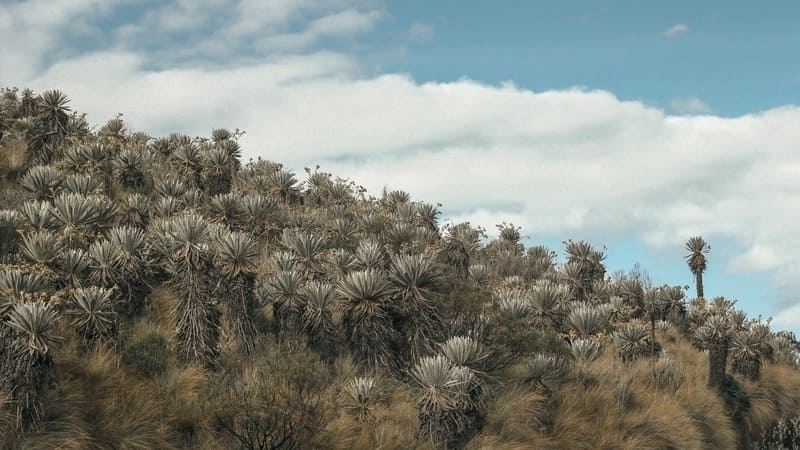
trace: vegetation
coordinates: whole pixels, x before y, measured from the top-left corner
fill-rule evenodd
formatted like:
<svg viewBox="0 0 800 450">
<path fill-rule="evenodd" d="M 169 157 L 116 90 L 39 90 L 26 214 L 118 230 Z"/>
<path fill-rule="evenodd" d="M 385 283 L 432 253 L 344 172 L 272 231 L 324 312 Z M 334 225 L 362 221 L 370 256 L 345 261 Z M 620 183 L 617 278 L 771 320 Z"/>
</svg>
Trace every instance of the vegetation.
<svg viewBox="0 0 800 450">
<path fill-rule="evenodd" d="M 469 223 L 440 225 L 438 208 L 397 189 L 373 197 L 354 182 L 308 168 L 305 181 L 277 163 L 264 160 L 241 162 L 240 131 L 214 129 L 210 138 L 134 133 L 119 115 L 94 131 L 60 91 L 0 90 L 0 448 L 175 449 L 418 449 L 623 448 L 628 449 L 797 448 L 800 440 L 800 346 L 794 334 L 771 330 L 769 320 L 749 318 L 724 296 L 705 300 L 702 283 L 710 247 L 700 236 L 688 239 L 686 257 L 697 295 L 689 300 L 684 286 L 656 286 L 640 269 L 609 275 L 603 250 L 579 239 L 564 241 L 564 261 L 545 246 L 524 247 L 518 225 L 500 223 L 496 240 Z"/>
</svg>

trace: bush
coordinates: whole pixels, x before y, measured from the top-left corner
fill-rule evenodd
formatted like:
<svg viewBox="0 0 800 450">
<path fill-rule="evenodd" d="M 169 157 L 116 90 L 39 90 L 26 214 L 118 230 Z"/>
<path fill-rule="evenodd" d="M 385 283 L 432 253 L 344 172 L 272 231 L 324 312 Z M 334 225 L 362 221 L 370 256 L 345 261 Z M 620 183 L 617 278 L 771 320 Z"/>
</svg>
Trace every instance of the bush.
<svg viewBox="0 0 800 450">
<path fill-rule="evenodd" d="M 497 357 L 499 367 L 511 365 L 522 360 L 529 354 L 540 353 L 569 356 L 571 352 L 568 342 L 564 339 L 554 330 L 547 328 L 540 330 L 523 323 L 514 323 L 510 321 L 498 321 L 493 327 L 488 346 L 494 349 Z"/>
<path fill-rule="evenodd" d="M 329 409 L 333 403 L 332 399 L 338 392 L 334 390 L 330 369 L 319 357 L 310 351 L 299 341 L 288 340 L 281 343 L 262 342 L 257 345 L 257 354 L 247 360 L 245 366 L 235 363 L 223 368 L 220 374 L 213 379 L 206 397 L 206 416 L 219 441 L 231 448 L 242 448 L 264 450 L 320 448 L 323 442 L 331 442 L 331 436 L 326 433 L 325 429 L 332 415 Z"/>
<path fill-rule="evenodd" d="M 17 232 L 14 224 L 0 219 L 0 260 L 5 261 L 10 260 L 17 249 L 20 238 Z"/>
<path fill-rule="evenodd" d="M 788 450 L 800 448 L 800 413 L 797 416 L 779 421 L 773 428 L 766 432 L 762 439 L 753 444 L 752 448 L 759 450 Z"/>
<path fill-rule="evenodd" d="M 165 371 L 169 352 L 167 341 L 163 336 L 155 333 L 149 333 L 138 339 L 132 341 L 124 348 L 122 356 L 122 365 L 129 370 L 151 377 L 161 374 Z"/>
<path fill-rule="evenodd" d="M 751 407 L 751 403 L 747 394 L 739 383 L 730 374 L 725 374 L 721 385 L 718 387 L 720 395 L 726 406 L 729 414 L 734 425 L 740 429 L 744 426 L 746 417 L 750 411 Z M 743 433 L 739 433 L 741 438 L 745 437 Z"/>
</svg>

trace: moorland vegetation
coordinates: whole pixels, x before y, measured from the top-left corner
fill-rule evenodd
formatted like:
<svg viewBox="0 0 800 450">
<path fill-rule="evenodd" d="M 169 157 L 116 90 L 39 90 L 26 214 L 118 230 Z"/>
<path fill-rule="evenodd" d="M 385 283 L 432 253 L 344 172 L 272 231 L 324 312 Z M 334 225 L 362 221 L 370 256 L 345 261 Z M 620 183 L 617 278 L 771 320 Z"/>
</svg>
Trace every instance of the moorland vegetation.
<svg viewBox="0 0 800 450">
<path fill-rule="evenodd" d="M 711 250 L 702 237 L 692 237 L 675 255 L 686 257 L 688 286 L 655 285 L 644 270 L 608 273 L 604 251 L 582 240 L 565 240 L 562 258 L 545 246 L 524 246 L 520 227 L 499 223 L 496 239 L 469 223 L 440 223 L 439 206 L 414 199 L 403 190 L 388 190 L 374 197 L 353 181 L 308 168 L 304 179 L 271 160 L 241 161 L 240 130 L 214 129 L 209 137 L 154 136 L 129 130 L 121 115 L 95 129 L 72 108 L 65 93 L 4 88 L 0 98 L 0 448 L 58 449 L 534 449 L 800 449 L 800 347 L 794 334 L 772 329 L 769 320 L 748 317 L 724 296 L 705 297 L 703 281 Z"/>
</svg>

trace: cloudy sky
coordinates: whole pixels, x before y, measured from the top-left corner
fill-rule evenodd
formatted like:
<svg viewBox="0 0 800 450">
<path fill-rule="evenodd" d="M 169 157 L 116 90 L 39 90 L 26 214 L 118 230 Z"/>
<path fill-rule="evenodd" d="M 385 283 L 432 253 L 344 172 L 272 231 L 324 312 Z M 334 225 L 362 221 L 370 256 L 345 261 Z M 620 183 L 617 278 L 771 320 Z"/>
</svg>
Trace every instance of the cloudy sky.
<svg viewBox="0 0 800 450">
<path fill-rule="evenodd" d="M 101 124 L 121 111 L 130 128 L 157 136 L 174 131 L 206 136 L 216 127 L 243 128 L 245 156 L 278 160 L 296 171 L 319 164 L 323 170 L 353 179 L 377 194 L 383 187 L 407 189 L 416 199 L 442 203 L 447 219 L 483 225 L 493 232 L 495 223 L 510 221 L 523 227 L 526 243 L 543 243 L 560 250 L 562 239 L 583 239 L 607 248 L 610 270 L 629 269 L 638 261 L 659 283 L 692 284 L 682 245 L 689 236 L 702 234 L 712 245 L 706 295 L 734 297 L 750 315 L 774 316 L 776 328 L 800 329 L 800 146 L 800 26 L 800 3 L 792 1 L 754 2 L 574 2 L 317 0 L 0 0 L 0 85 L 64 90 L 93 124 Z"/>
</svg>

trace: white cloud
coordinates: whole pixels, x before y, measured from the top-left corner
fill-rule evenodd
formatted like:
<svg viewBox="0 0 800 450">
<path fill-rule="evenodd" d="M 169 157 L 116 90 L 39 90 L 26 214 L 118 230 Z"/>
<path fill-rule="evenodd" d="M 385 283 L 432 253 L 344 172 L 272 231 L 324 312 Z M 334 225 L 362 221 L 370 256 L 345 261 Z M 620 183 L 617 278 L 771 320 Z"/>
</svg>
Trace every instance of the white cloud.
<svg viewBox="0 0 800 450">
<path fill-rule="evenodd" d="M 351 9 L 342 11 L 315 19 L 303 31 L 268 35 L 258 40 L 258 47 L 269 52 L 293 52 L 305 49 L 325 39 L 347 38 L 370 31 L 384 15 L 381 10 L 373 10 L 364 12 Z"/>
<path fill-rule="evenodd" d="M 762 272 L 776 269 L 790 262 L 782 255 L 777 251 L 769 246 L 763 245 L 756 243 L 746 251 L 734 257 L 728 264 L 728 270 L 737 273 L 745 273 Z"/>
<path fill-rule="evenodd" d="M 401 74 L 359 79 L 357 61 L 334 53 L 314 53 L 251 66 L 216 70 L 173 70 L 150 73 L 142 68 L 143 59 L 134 54 L 104 53 L 58 64 L 32 85 L 41 88 L 56 86 L 73 95 L 76 109 L 89 112 L 92 119 L 101 122 L 122 110 L 134 128 L 161 134 L 176 130 L 205 135 L 214 126 L 240 127 L 248 131 L 243 139 L 246 155 L 271 157 L 297 168 L 316 162 L 352 177 L 377 192 L 384 184 L 405 187 L 420 197 L 442 202 L 454 212 L 478 204 L 506 204 L 516 201 L 522 211 L 494 210 L 497 220 L 509 213 L 524 214 L 530 233 L 556 233 L 567 228 L 583 233 L 637 233 L 654 246 L 677 245 L 690 234 L 723 235 L 737 239 L 748 249 L 757 243 L 775 252 L 800 251 L 800 239 L 787 232 L 800 214 L 800 202 L 793 193 L 799 186 L 792 173 L 800 164 L 795 150 L 800 143 L 800 131 L 791 125 L 800 119 L 798 107 L 787 107 L 731 119 L 712 116 L 670 116 L 637 102 L 621 101 L 606 91 L 565 90 L 536 93 L 509 85 L 489 86 L 467 80 L 419 84 Z"/>
<path fill-rule="evenodd" d="M 679 23 L 672 26 L 663 32 L 662 35 L 667 38 L 673 38 L 686 33 L 690 30 L 687 24 Z"/>
<path fill-rule="evenodd" d="M 676 98 L 671 100 L 670 107 L 673 112 L 680 114 L 707 114 L 712 113 L 712 109 L 707 103 L 696 97 L 683 97 L 681 98 Z"/>
<path fill-rule="evenodd" d="M 122 1 L 116 0 L 30 0 L 21 2 L 0 3 L 0 42 L 4 43 L 0 48 L 0 80 L 11 82 L 33 76 L 39 70 L 44 58 L 52 54 L 63 39 L 73 33 L 86 34 L 90 28 L 85 21 L 107 13 Z"/>
<path fill-rule="evenodd" d="M 350 9 L 316 19 L 309 26 L 308 31 L 316 35 L 327 36 L 347 36 L 368 31 L 383 17 L 383 13 L 379 10 L 373 10 L 364 12 Z"/>
<path fill-rule="evenodd" d="M 779 314 L 774 317 L 773 323 L 776 329 L 793 329 L 797 330 L 800 329 L 800 304 L 797 304 L 780 312 Z"/>
<path fill-rule="evenodd" d="M 425 23 L 418 22 L 414 22 L 410 27 L 408 31 L 408 35 L 411 40 L 419 43 L 428 42 L 432 40 L 435 35 L 435 31 L 433 25 Z"/>
<path fill-rule="evenodd" d="M 220 34 L 228 37 L 241 38 L 255 35 L 268 36 L 288 34 L 302 32 L 291 29 L 293 25 L 299 25 L 310 38 L 326 35 L 349 35 L 370 30 L 383 16 L 383 12 L 370 1 L 362 0 L 334 0 L 330 1 L 310 0 L 239 0 L 235 9 L 235 15 Z"/>
</svg>

